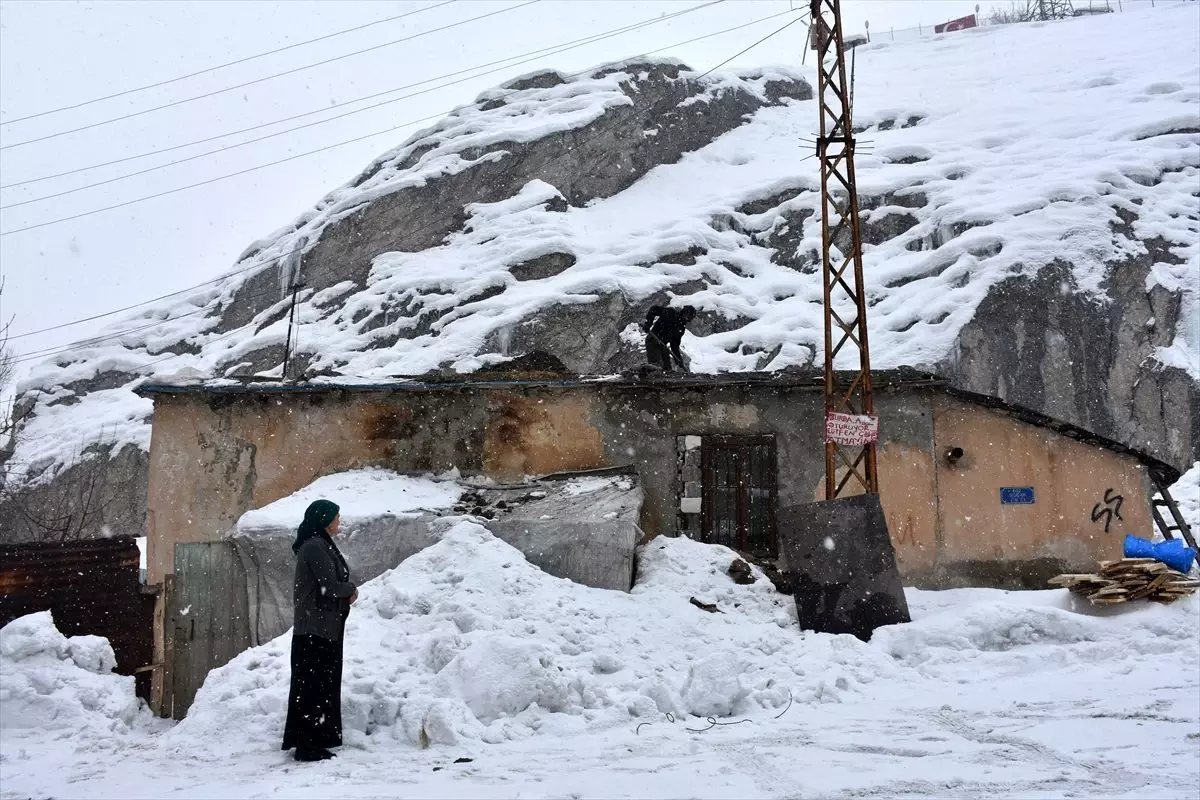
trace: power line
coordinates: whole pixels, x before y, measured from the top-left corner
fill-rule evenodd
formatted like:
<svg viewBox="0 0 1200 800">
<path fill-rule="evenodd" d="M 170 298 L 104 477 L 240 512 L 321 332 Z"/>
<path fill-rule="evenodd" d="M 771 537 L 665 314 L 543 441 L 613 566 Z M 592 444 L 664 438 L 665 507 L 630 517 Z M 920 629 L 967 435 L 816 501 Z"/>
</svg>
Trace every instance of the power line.
<svg viewBox="0 0 1200 800">
<path fill-rule="evenodd" d="M 170 84 L 239 64 L 276 54 L 292 49 L 401 19 L 448 5 L 456 0 L 443 0 L 443 2 L 412 11 L 384 18 L 310 39 L 209 67 L 176 77 L 98 97 L 73 104 L 54 108 L 20 117 L 2 121 L 0 124 L 7 125 L 79 108 L 99 102 Z"/>
<path fill-rule="evenodd" d="M 725 65 L 735 58 L 746 53 L 785 30 L 793 24 L 803 19 L 803 16 L 787 23 L 734 55 L 721 62 L 716 66 L 709 69 L 697 76 L 697 80 L 706 76 L 721 66 Z M 619 119 L 612 124 L 606 127 L 602 126 L 587 139 L 584 142 L 566 146 L 556 155 L 549 159 L 546 164 L 552 163 L 565 156 L 582 146 L 590 143 L 602 135 L 611 131 L 619 123 Z M 786 14 L 795 13 L 790 8 L 789 11 L 783 12 L 748 23 L 718 32 L 693 39 L 688 41 L 667 46 L 658 50 L 668 49 L 717 35 L 740 29 L 749 25 Z M 183 353 L 175 353 L 140 366 L 138 369 L 145 369 L 179 356 L 184 355 Z M 225 339 L 241 331 L 245 326 L 230 331 L 206 343 L 206 346 Z M 419 232 L 432 227 L 438 221 L 445 218 L 443 217 L 416 228 L 413 232 Z M 670 101 L 672 99 L 668 96 L 660 100 L 650 112 L 650 116 L 657 112 L 658 107 Z M 296 248 L 289 252 L 276 257 L 275 261 L 302 250 L 303 246 Z M 251 298 L 256 298 L 262 296 L 262 291 L 251 294 Z M 652 50 L 635 57 L 643 57 L 658 51 Z M 202 310 L 207 309 L 200 309 L 192 313 L 197 313 Z M 160 324 L 168 319 L 155 324 Z M 189 315 L 185 314 L 178 318 Z M 247 270 L 254 267 L 248 267 Z M 118 335 L 114 336 L 109 338 L 114 338 Z"/>
<path fill-rule="evenodd" d="M 736 54 L 728 58 L 700 75 L 699 78 L 703 78 L 712 72 L 727 64 L 731 61 L 777 35 L 792 25 L 803 20 L 803 17 L 798 17 L 769 34 L 765 36 Z"/>
<path fill-rule="evenodd" d="M 168 103 L 62 131 L 11 144 L 0 146 L 1 151 L 51 139 L 135 117 L 246 87 L 380 49 L 512 11 L 541 1 L 539 0 L 526 0 L 520 4 L 484 14 L 387 42 L 350 53 L 338 56 L 220 89 L 196 95 Z"/>
<path fill-rule="evenodd" d="M 216 306 L 207 306 L 172 317 L 168 317 L 149 324 L 112 333 L 75 341 L 38 350 L 14 354 L 11 363 L 16 363 L 47 358 L 73 350 L 90 347 L 134 333 L 140 332 L 176 320 L 186 318 L 211 309 Z"/>
<path fill-rule="evenodd" d="M 580 43 L 586 44 L 623 32 L 676 18 L 710 6 L 722 3 L 727 0 L 712 0 L 703 4 L 632 25 L 583 38 L 550 46 L 438 76 L 422 81 L 397 87 L 317 109 L 205 138 L 49 175 L 8 184 L 0 184 L 0 189 L 11 188 L 61 177 L 189 147 L 287 122 L 418 86 L 434 81 L 536 54 L 554 55 L 545 51 Z"/>
<path fill-rule="evenodd" d="M 212 301 L 201 307 L 173 316 L 169 316 L 151 323 L 82 339 L 38 350 L 14 354 L 13 363 L 37 360 L 43 360 L 75 350 L 92 347 L 135 333 L 157 327 L 166 323 L 190 317 L 217 309 L 219 303 Z M 276 292 L 272 286 L 250 293 L 241 299 L 248 301 L 253 301 Z M 241 271 L 262 267 L 263 263 L 257 263 Z M 227 275 L 217 280 L 223 280 L 233 275 Z M 303 248 L 297 248 L 294 253 Z"/>
<path fill-rule="evenodd" d="M 133 172 L 66 190 L 0 206 L 0 210 L 22 206 L 117 182 L 238 148 L 375 109 L 538 60 L 679 17 L 726 1 L 711 0 L 700 5 L 598 34 L 554 45 L 461 70 L 290 117 L 202 140 L 157 151 L 162 152 L 265 127 L 403 90 L 441 79 L 481 69 L 497 64 L 505 63 L 504 67 L 499 67 L 323 119 L 282 130 Z M 0 187 L 4 188 L 41 181 L 48 178 L 40 178 Z M 123 160 L 137 159 L 142 156 L 133 156 Z M 82 168 L 71 172 L 83 171 L 91 168 Z M 423 121 L 432 117 L 426 117 L 416 121 Z M 524 59 L 510 64 L 515 59 Z M 59 173 L 56 177 L 70 173 Z"/>
<path fill-rule="evenodd" d="M 438 117 L 443 114 L 435 114 L 420 119 L 407 121 L 389 128 L 280 159 L 201 181 L 107 206 L 7 231 L 0 232 L 0 237 L 16 234 L 124 207 L 214 183 L 369 139 L 407 127 L 418 122 Z M 791 10 L 761 18 L 755 21 L 663 47 L 640 55 L 644 56 L 663 50 L 681 46 L 736 30 L 783 15 L 796 13 Z M 786 25 L 737 54 L 741 55 L 785 29 Z"/>
<path fill-rule="evenodd" d="M 16 339 L 23 338 L 57 330 L 115 315 L 167 299 L 191 292 L 209 285 L 219 283 L 260 266 L 258 263 L 254 265 L 222 275 L 204 282 L 135 304 L 106 312 L 56 325 L 45 328 L 14 335 L 7 337 L 10 341 Z"/>
</svg>

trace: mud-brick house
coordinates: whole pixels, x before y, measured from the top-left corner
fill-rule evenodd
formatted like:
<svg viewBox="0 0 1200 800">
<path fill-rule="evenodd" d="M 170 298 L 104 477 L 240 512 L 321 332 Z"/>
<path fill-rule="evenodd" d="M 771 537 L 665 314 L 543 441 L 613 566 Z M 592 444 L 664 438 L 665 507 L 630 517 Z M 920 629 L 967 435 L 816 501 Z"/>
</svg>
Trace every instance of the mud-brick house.
<svg viewBox="0 0 1200 800">
<path fill-rule="evenodd" d="M 628 465 L 635 469 L 645 494 L 639 525 L 648 536 L 683 533 L 761 555 L 776 554 L 776 509 L 823 497 L 822 383 L 820 374 L 741 374 L 650 379 L 464 376 L 450 380 L 407 380 L 384 384 L 322 383 L 299 385 L 229 382 L 177 386 L 147 385 L 139 391 L 155 400 L 148 489 L 148 582 L 159 583 L 171 572 L 174 545 L 224 537 L 243 513 L 295 492 L 323 474 L 376 465 L 403 472 L 459 472 L 509 481 L 528 475 Z M 880 492 L 902 575 L 908 585 L 940 588 L 955 585 L 1036 586 L 1056 572 L 1094 567 L 1096 560 L 1117 555 L 1126 531 L 1148 536 L 1153 529 L 1150 502 L 1156 487 L 1178 479 L 1179 472 L 1164 462 L 1066 423 L 951 387 L 936 377 L 906 371 L 876 374 L 876 408 L 882 422 L 879 449 Z"/>
<path fill-rule="evenodd" d="M 450 471 L 510 482 L 557 472 L 624 467 L 636 473 L 643 497 L 638 524 L 646 536 L 685 534 L 762 556 L 777 556 L 777 510 L 824 497 L 823 379 L 820 374 L 734 374 L 632 379 L 475 373 L 442 380 L 402 380 L 379 384 L 325 382 L 306 384 L 216 382 L 176 386 L 146 385 L 138 391 L 154 400 L 148 495 L 148 582 L 161 585 L 174 573 L 175 545 L 219 540 L 233 530 L 241 514 L 292 494 L 322 475 L 368 466 L 420 473 Z M 876 410 L 882 423 L 878 457 L 881 497 L 904 584 L 930 588 L 957 586 L 1042 587 L 1053 574 L 1093 569 L 1099 559 L 1119 556 L 1125 532 L 1150 536 L 1154 489 L 1178 480 L 1178 470 L 1144 453 L 1043 415 L 955 389 L 941 379 L 907 371 L 874 373 Z M 155 619 L 156 663 L 170 662 L 163 603 L 161 596 Z"/>
</svg>

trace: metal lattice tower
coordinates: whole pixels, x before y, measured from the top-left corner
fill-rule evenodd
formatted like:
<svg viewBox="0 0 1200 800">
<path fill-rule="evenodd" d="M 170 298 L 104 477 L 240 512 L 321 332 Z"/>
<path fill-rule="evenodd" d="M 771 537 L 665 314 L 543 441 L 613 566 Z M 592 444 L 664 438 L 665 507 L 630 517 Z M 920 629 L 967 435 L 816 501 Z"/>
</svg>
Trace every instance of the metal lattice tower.
<svg viewBox="0 0 1200 800">
<path fill-rule="evenodd" d="M 851 101 L 840 12 L 840 0 L 810 0 L 811 22 L 811 44 L 817 55 L 820 126 L 817 147 L 821 173 L 822 213 L 822 270 L 824 294 L 824 371 L 826 420 L 831 413 L 874 416 L 862 258 L 862 242 L 854 163 L 855 142 L 851 118 Z M 849 493 L 878 493 L 875 443 L 849 446 L 827 441 L 825 445 L 827 501 Z M 849 381 L 841 379 L 834 369 L 834 361 L 844 350 L 858 355 L 858 369 Z"/>
<path fill-rule="evenodd" d="M 1043 21 L 1073 17 L 1074 11 L 1071 0 L 1030 0 L 1030 19 Z"/>
</svg>

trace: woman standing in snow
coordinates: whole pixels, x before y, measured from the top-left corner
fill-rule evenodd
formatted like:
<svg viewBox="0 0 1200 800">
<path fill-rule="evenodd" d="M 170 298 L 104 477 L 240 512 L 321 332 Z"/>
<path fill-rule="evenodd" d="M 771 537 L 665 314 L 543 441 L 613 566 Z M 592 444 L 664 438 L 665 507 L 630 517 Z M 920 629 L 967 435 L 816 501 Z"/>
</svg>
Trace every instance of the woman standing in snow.
<svg viewBox="0 0 1200 800">
<path fill-rule="evenodd" d="M 335 757 L 328 748 L 342 745 L 341 704 L 341 684 L 345 620 L 358 595 L 356 585 L 351 582 L 348 565 L 333 541 L 340 528 L 339 506 L 328 500 L 317 500 L 308 507 L 292 548 L 297 555 L 294 583 L 294 624 L 291 654 L 291 686 L 282 749 L 296 748 L 295 757 L 297 761 L 316 761 Z"/>
</svg>

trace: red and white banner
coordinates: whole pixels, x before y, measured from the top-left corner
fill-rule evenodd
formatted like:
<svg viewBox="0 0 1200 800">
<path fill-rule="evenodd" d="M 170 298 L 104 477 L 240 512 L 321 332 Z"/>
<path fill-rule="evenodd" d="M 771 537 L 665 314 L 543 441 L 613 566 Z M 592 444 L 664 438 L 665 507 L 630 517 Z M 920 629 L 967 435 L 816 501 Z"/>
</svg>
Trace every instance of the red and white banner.
<svg viewBox="0 0 1200 800">
<path fill-rule="evenodd" d="M 878 441 L 879 423 L 878 417 L 867 415 L 855 415 L 833 412 L 826 417 L 825 432 L 825 441 L 844 446 L 864 445 Z"/>
<path fill-rule="evenodd" d="M 961 18 L 955 19 L 939 25 L 935 25 L 934 32 L 939 34 L 977 27 L 976 15 L 972 14 Z"/>
</svg>

